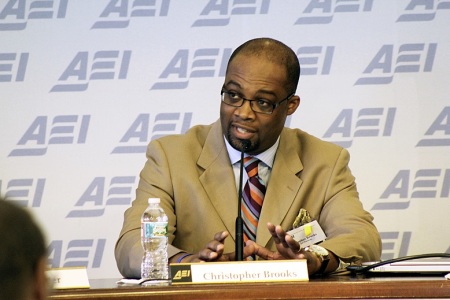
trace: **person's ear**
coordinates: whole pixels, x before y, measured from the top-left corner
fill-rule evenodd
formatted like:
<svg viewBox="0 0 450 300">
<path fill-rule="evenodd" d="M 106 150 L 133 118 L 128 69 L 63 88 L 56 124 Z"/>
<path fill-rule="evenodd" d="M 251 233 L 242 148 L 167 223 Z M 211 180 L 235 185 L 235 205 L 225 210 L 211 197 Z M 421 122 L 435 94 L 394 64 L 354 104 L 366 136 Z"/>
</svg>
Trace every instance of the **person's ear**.
<svg viewBox="0 0 450 300">
<path fill-rule="evenodd" d="M 287 115 L 291 115 L 296 111 L 300 104 L 300 97 L 296 95 L 295 95 L 291 97 L 292 98 L 288 100 L 288 108 Z"/>
</svg>

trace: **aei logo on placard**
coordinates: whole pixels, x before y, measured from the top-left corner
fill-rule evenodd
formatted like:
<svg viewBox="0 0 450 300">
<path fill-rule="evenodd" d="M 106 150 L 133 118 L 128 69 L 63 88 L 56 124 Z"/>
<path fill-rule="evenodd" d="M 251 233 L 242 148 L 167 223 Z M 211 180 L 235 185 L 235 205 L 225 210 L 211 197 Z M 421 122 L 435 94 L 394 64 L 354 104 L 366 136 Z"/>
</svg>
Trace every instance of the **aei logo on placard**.
<svg viewBox="0 0 450 300">
<path fill-rule="evenodd" d="M 407 169 L 405 170 L 399 170 L 380 197 L 380 199 L 389 199 L 394 198 L 398 201 L 380 202 L 375 204 L 371 210 L 404 210 L 408 208 L 412 199 L 442 199 L 450 197 L 450 169 L 420 169 L 415 172 Z"/>
<path fill-rule="evenodd" d="M 408 231 L 402 232 L 395 231 L 391 232 L 380 232 L 380 236 L 382 241 L 382 255 L 381 259 L 384 260 L 391 259 L 399 257 L 407 256 L 411 238 L 412 232 Z"/>
<path fill-rule="evenodd" d="M 20 82 L 24 81 L 26 70 L 27 65 L 29 57 L 29 53 L 0 53 L 0 82 Z"/>
<path fill-rule="evenodd" d="M 58 80 L 60 83 L 53 86 L 50 92 L 77 92 L 87 90 L 90 81 L 95 80 L 121 80 L 126 79 L 131 57 L 132 51 L 128 50 L 121 51 L 119 50 L 107 50 L 105 51 L 99 51 L 92 53 L 85 51 L 78 52 L 61 75 Z"/>
<path fill-rule="evenodd" d="M 28 20 L 37 19 L 61 19 L 65 18 L 67 10 L 68 0 L 61 0 L 57 1 L 47 0 L 9 0 L 1 2 L 6 4 L 0 7 L 0 31 L 10 31 L 23 30 L 27 27 Z"/>
<path fill-rule="evenodd" d="M 47 249 L 48 255 L 48 263 L 51 268 L 74 267 L 100 268 L 106 243 L 106 239 L 77 239 L 68 241 L 58 240 L 52 240 Z"/>
<path fill-rule="evenodd" d="M 296 53 L 298 57 L 301 68 L 301 75 L 326 75 L 330 74 L 331 67 L 335 46 L 306 46 L 298 49 Z"/>
<path fill-rule="evenodd" d="M 332 123 L 323 136 L 323 138 L 331 142 L 339 145 L 345 148 L 351 147 L 354 138 L 363 137 L 391 137 L 395 119 L 396 108 L 364 108 L 358 111 L 351 109 L 343 109 Z M 335 138 L 336 135 L 341 138 Z"/>
<path fill-rule="evenodd" d="M 443 109 L 433 122 L 425 133 L 426 138 L 421 139 L 417 144 L 416 147 L 433 147 L 446 146 L 450 146 L 450 107 L 448 106 L 443 108 Z"/>
<path fill-rule="evenodd" d="M 303 15 L 296 20 L 295 25 L 322 24 L 327 24 L 331 23 L 335 14 L 342 13 L 352 13 L 371 12 L 373 4 L 373 0 L 310 0 L 308 4 L 301 14 Z"/>
<path fill-rule="evenodd" d="M 75 218 L 98 217 L 102 216 L 105 212 L 106 207 L 117 206 L 129 206 L 131 202 L 133 189 L 136 180 L 136 176 L 117 176 L 108 180 L 104 177 L 95 177 L 80 197 L 75 205 L 76 209 L 71 210 L 65 218 Z"/>
<path fill-rule="evenodd" d="M 168 15 L 170 0 L 149 1 L 135 0 L 134 1 L 128 0 L 111 0 L 100 15 L 100 20 L 94 23 L 91 29 L 101 29 L 124 28 L 128 28 L 131 18 L 142 17 L 164 17 Z"/>
<path fill-rule="evenodd" d="M 52 120 L 47 116 L 37 116 L 36 118 L 22 136 L 17 144 L 18 147 L 10 152 L 9 156 L 41 156 L 46 154 L 49 145 L 85 144 L 90 120 L 90 115 L 61 115 L 59 116 L 55 116 Z"/>
<path fill-rule="evenodd" d="M 408 73 L 431 72 L 433 65 L 437 49 L 437 43 L 413 43 L 411 44 L 405 44 L 398 46 L 390 44 L 383 45 L 363 72 L 364 76 L 358 79 L 355 83 L 355 85 L 388 84 L 392 82 L 395 73 Z"/>
<path fill-rule="evenodd" d="M 450 1 L 446 0 L 411 0 L 408 4 L 405 9 L 405 13 L 400 15 L 396 22 L 410 22 L 431 21 L 435 18 L 438 11 L 441 10 L 450 10 Z"/>
<path fill-rule="evenodd" d="M 252 0 L 248 1 L 236 0 L 209 0 L 201 13 L 201 17 L 192 24 L 192 27 L 224 26 L 228 25 L 232 16 L 247 16 L 268 14 L 270 2 L 270 0 Z"/>
<path fill-rule="evenodd" d="M 5 197 L 21 206 L 26 207 L 31 207 L 36 208 L 41 206 L 46 180 L 47 179 L 41 178 L 34 179 L 32 178 L 20 178 L 18 179 L 12 179 L 7 182 L 2 183 L 5 180 L 0 180 L 0 194 L 5 196 Z"/>
<path fill-rule="evenodd" d="M 191 126 L 192 112 L 186 112 L 184 113 L 160 113 L 155 115 L 151 124 L 151 114 L 140 114 L 130 126 L 120 140 L 120 145 L 114 148 L 112 152 L 114 154 L 145 153 L 149 141 L 171 134 L 181 134 L 186 132 Z"/>
<path fill-rule="evenodd" d="M 221 77 L 225 76 L 226 68 L 229 59 L 231 55 L 232 49 L 230 48 L 221 49 L 217 48 L 204 48 L 195 50 L 183 49 L 178 50 L 161 74 L 158 81 L 152 85 L 151 90 L 180 89 L 184 89 L 188 86 L 190 78 L 208 78 Z"/>
</svg>

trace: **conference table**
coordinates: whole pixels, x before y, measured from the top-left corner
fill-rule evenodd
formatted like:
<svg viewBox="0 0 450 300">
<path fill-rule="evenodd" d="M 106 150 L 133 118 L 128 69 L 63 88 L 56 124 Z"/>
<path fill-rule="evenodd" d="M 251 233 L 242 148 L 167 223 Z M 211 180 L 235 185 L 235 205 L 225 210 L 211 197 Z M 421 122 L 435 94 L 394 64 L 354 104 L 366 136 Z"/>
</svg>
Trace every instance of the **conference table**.
<svg viewBox="0 0 450 300">
<path fill-rule="evenodd" d="M 163 286 L 125 286 L 117 284 L 118 279 L 90 279 L 90 289 L 69 289 L 57 290 L 52 293 L 49 299 L 80 299 L 87 299 L 91 300 L 102 299 L 127 300 L 160 299 L 299 299 L 410 299 L 417 298 L 428 299 L 435 298 L 450 299 L 450 280 L 446 280 L 443 276 L 407 276 L 401 275 L 392 276 L 341 275 L 319 278 L 312 278 L 308 281 L 294 282 L 277 282 L 206 284 L 173 285 Z"/>
</svg>

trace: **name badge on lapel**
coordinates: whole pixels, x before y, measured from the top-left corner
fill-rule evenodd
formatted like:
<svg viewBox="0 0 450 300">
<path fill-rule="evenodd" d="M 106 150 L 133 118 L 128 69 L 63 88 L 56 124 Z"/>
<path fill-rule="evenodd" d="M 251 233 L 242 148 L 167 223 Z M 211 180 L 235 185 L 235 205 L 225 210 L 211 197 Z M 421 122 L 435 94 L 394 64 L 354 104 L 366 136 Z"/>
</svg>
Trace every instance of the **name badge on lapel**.
<svg viewBox="0 0 450 300">
<path fill-rule="evenodd" d="M 300 211 L 293 224 L 293 229 L 287 232 L 287 234 L 291 235 L 296 241 L 300 243 L 301 248 L 303 248 L 323 241 L 326 239 L 326 235 L 317 221 L 312 219 L 308 211 L 302 208 Z"/>
</svg>

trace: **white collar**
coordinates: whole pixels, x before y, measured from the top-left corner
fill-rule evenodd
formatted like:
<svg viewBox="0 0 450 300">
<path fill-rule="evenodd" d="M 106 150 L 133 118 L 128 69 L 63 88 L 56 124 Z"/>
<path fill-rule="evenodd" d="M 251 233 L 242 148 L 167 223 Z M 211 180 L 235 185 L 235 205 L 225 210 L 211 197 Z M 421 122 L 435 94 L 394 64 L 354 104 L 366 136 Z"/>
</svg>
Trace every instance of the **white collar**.
<svg viewBox="0 0 450 300">
<path fill-rule="evenodd" d="M 261 153 L 253 157 L 255 157 L 259 159 L 270 168 L 272 168 L 274 159 L 279 143 L 280 137 L 278 137 L 277 141 L 268 149 Z M 232 164 L 234 164 L 240 161 L 241 159 L 241 152 L 237 150 L 232 147 L 224 136 L 224 140 L 226 145 L 229 157 Z M 244 153 L 244 157 L 251 156 L 245 153 Z"/>
</svg>

